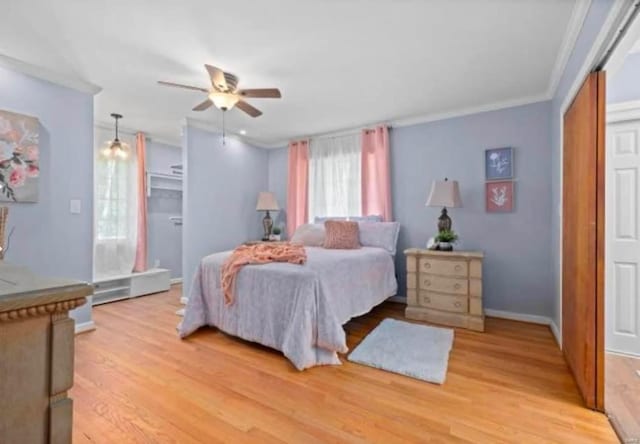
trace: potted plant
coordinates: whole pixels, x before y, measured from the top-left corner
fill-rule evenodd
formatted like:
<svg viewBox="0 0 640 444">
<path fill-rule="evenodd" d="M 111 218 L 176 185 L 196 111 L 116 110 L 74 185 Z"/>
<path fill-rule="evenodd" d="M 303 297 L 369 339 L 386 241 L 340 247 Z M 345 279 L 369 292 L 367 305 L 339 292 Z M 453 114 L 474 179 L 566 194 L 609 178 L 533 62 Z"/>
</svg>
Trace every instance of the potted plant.
<svg viewBox="0 0 640 444">
<path fill-rule="evenodd" d="M 458 240 L 458 235 L 454 231 L 450 230 L 443 230 L 436 235 L 435 240 L 438 244 L 438 249 L 442 251 L 453 251 L 453 244 Z"/>
<path fill-rule="evenodd" d="M 270 236 L 270 240 L 275 241 L 280 241 L 281 239 L 281 235 L 282 231 L 280 227 L 275 227 L 272 229 L 272 233 Z"/>
</svg>

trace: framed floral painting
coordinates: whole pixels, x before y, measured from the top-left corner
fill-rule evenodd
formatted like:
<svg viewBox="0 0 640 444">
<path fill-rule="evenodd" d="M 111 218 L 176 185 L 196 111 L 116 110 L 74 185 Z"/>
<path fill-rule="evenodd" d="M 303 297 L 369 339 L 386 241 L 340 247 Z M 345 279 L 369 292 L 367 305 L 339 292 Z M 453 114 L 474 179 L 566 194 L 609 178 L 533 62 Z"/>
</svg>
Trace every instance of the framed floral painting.
<svg viewBox="0 0 640 444">
<path fill-rule="evenodd" d="M 38 196 L 40 166 L 39 161 L 40 154 L 39 149 L 39 122 L 37 118 L 7 111 L 0 110 L 0 201 L 25 202 L 37 202 Z"/>
<path fill-rule="evenodd" d="M 513 164 L 513 148 L 507 147 L 505 148 L 497 148 L 485 150 L 485 176 L 487 181 L 494 180 L 499 180 L 510 179 L 514 177 Z"/>
<path fill-rule="evenodd" d="M 486 211 L 490 213 L 512 212 L 514 208 L 514 181 L 497 181 L 495 182 L 489 182 L 485 184 L 486 190 Z"/>
</svg>

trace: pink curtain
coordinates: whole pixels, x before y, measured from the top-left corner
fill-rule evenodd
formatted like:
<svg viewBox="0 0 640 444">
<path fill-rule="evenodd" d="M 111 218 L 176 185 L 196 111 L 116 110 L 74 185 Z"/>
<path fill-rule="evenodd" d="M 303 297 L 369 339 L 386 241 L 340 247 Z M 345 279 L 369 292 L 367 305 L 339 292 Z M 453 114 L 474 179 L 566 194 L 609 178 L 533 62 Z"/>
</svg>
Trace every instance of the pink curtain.
<svg viewBox="0 0 640 444">
<path fill-rule="evenodd" d="M 137 241 L 135 262 L 133 272 L 142 272 L 147 270 L 147 211 L 146 188 L 146 142 L 144 133 L 136 133 L 136 140 L 137 180 L 138 207 L 137 228 Z"/>
<path fill-rule="evenodd" d="M 362 155 L 361 172 L 362 212 L 363 216 L 372 215 L 381 215 L 384 221 L 392 221 L 390 174 L 390 156 L 388 127 L 380 126 L 373 129 L 365 129 L 362 133 Z"/>
<path fill-rule="evenodd" d="M 287 232 L 290 239 L 297 227 L 307 222 L 308 218 L 308 168 L 309 164 L 308 141 L 304 140 L 289 143 L 288 172 L 287 205 Z"/>
</svg>

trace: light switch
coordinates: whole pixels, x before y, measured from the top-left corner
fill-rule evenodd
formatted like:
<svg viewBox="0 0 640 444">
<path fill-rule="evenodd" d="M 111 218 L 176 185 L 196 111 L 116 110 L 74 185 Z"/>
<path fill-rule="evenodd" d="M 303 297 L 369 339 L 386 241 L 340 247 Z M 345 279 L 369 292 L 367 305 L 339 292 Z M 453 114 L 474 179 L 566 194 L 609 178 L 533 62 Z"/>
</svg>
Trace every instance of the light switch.
<svg viewBox="0 0 640 444">
<path fill-rule="evenodd" d="M 74 199 L 70 200 L 70 213 L 73 214 L 80 214 L 81 212 L 81 201 L 77 199 Z"/>
</svg>

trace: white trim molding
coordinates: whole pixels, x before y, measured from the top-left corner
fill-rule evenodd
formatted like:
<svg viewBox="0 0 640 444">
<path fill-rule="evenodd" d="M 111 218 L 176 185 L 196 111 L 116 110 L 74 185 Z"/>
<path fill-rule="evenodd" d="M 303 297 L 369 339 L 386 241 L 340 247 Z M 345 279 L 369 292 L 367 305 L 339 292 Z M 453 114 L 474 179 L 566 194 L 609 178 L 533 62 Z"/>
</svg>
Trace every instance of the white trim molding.
<svg viewBox="0 0 640 444">
<path fill-rule="evenodd" d="M 605 351 L 607 353 L 629 358 L 640 359 L 640 355 L 635 354 L 627 352 L 619 351 L 612 349 L 608 349 L 608 347 Z"/>
<path fill-rule="evenodd" d="M 364 128 L 370 127 L 375 125 L 386 124 L 392 127 L 401 127 L 410 126 L 467 116 L 486 112 L 497 111 L 551 100 L 546 93 L 538 95 L 527 96 L 514 99 L 470 107 L 460 108 L 445 112 L 433 113 L 410 117 L 366 123 L 355 127 L 345 128 L 314 134 L 299 135 L 291 138 L 293 140 L 314 138 L 329 137 L 357 132 Z M 269 149 L 287 147 L 290 140 L 275 140 L 263 142 L 244 138 L 248 142 L 260 147 Z M 194 119 L 188 119 L 188 123 L 195 127 L 200 129 L 200 123 L 192 124 Z M 213 131 L 210 127 L 201 128 L 202 129 Z"/>
<path fill-rule="evenodd" d="M 171 278 L 170 281 L 170 285 L 175 285 L 184 283 L 183 282 L 183 278 L 181 277 L 177 278 Z"/>
<path fill-rule="evenodd" d="M 87 332 L 95 330 L 96 328 L 94 321 L 87 321 L 89 322 L 77 323 L 75 325 L 75 334 L 78 334 Z"/>
<path fill-rule="evenodd" d="M 65 87 L 73 89 L 78 91 L 95 95 L 101 91 L 101 87 L 79 78 L 59 73 L 4 55 L 0 53 L 0 66 L 43 80 Z"/>
<path fill-rule="evenodd" d="M 566 67 L 566 65 L 573 51 L 576 42 L 592 2 L 592 0 L 577 0 L 574 5 L 570 19 L 559 51 L 551 74 L 547 94 L 549 100 L 553 98 Z"/>
<path fill-rule="evenodd" d="M 606 119 L 607 123 L 612 123 L 631 120 L 636 120 L 640 119 L 640 100 L 607 105 L 606 110 Z"/>
<path fill-rule="evenodd" d="M 552 321 L 551 318 L 545 316 L 525 314 L 499 310 L 485 308 L 484 312 L 486 316 L 517 321 L 543 325 L 551 325 Z"/>
<path fill-rule="evenodd" d="M 551 319 L 550 328 L 552 333 L 554 337 L 559 348 L 562 350 L 562 333 L 556 323 L 552 320 Z"/>
</svg>

